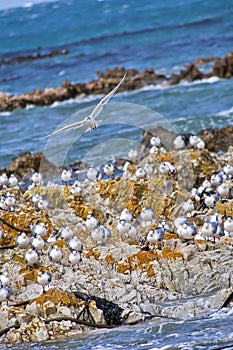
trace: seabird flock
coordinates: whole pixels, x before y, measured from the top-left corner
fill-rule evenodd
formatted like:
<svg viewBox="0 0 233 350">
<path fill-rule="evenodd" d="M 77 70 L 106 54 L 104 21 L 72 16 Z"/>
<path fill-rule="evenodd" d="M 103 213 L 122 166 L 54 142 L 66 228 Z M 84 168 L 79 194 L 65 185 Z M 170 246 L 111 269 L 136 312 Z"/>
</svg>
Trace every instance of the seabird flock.
<svg viewBox="0 0 233 350">
<path fill-rule="evenodd" d="M 233 166 L 225 163 L 220 172 L 212 175 L 210 180 L 205 179 L 200 186 L 191 190 L 191 198 L 179 204 L 184 215 L 176 218 L 172 224 L 172 229 L 165 221 L 156 222 L 154 210 L 144 206 L 138 218 L 134 217 L 128 209 L 124 208 L 116 218 L 115 226 L 118 233 L 123 237 L 137 241 L 138 227 L 147 232 L 145 238 L 147 245 L 160 247 L 166 232 L 175 233 L 183 242 L 197 239 L 218 241 L 222 236 L 233 238 L 233 217 L 221 215 L 212 215 L 204 216 L 202 227 L 197 227 L 193 221 L 191 213 L 195 210 L 196 203 L 201 204 L 202 208 L 208 209 L 213 208 L 218 200 L 225 201 L 233 197 L 233 186 L 228 184 L 233 180 Z M 30 232 L 21 232 L 17 236 L 15 242 L 16 247 L 24 250 L 24 260 L 28 266 L 38 266 L 42 255 L 46 253 L 51 263 L 59 265 L 64 258 L 61 247 L 55 244 L 61 239 L 65 241 L 69 250 L 67 260 L 69 265 L 74 269 L 82 260 L 83 243 L 68 225 L 58 230 L 54 230 L 49 237 L 46 226 L 42 222 L 31 226 Z M 122 168 L 122 178 L 136 180 L 140 183 L 156 174 L 162 178 L 173 177 L 177 174 L 177 168 L 168 161 L 162 162 L 155 170 L 152 163 L 148 163 L 136 168 L 132 176 L 130 169 L 130 165 L 138 160 L 138 150 L 129 150 L 128 159 Z M 77 129 L 86 126 L 85 134 L 97 128 L 102 122 L 95 120 L 105 105 L 116 92 L 125 79 L 126 73 L 116 87 L 103 98 L 93 110 L 91 114 L 83 120 L 66 126 L 38 139 L 51 137 L 73 129 Z M 96 244 L 105 244 L 111 236 L 111 230 L 105 225 L 101 223 L 90 211 L 84 221 L 85 229 Z M 17 177 L 13 174 L 8 178 L 6 174 L 0 174 L 0 188 L 9 190 L 0 199 L 0 210 L 7 211 L 15 211 L 17 206 L 16 196 L 10 193 L 11 188 L 16 188 L 19 184 Z M 83 184 L 77 180 L 73 181 L 73 175 L 71 170 L 63 169 L 61 176 L 62 184 L 70 186 L 70 194 L 75 198 L 81 195 L 83 190 Z M 0 278 L 0 302 L 7 301 L 10 297 L 10 287 L 11 279 L 6 271 L 2 271 Z M 42 212 L 48 212 L 50 203 L 38 193 L 31 195 L 31 202 L 34 207 Z M 166 149 L 162 146 L 159 136 L 150 138 L 150 146 L 149 155 L 160 154 L 166 154 Z M 51 272 L 42 269 L 38 272 L 37 283 L 45 290 L 52 280 Z M 94 183 L 103 179 L 99 169 L 88 168 L 86 181 Z M 33 189 L 43 184 L 43 175 L 36 171 L 31 177 L 28 189 Z M 112 178 L 116 170 L 115 165 L 108 163 L 103 166 L 102 171 L 106 179 Z M 201 139 L 192 135 L 189 141 L 190 146 L 196 149 L 202 149 L 206 146 Z M 174 142 L 174 148 L 179 149 L 184 147 L 182 136 L 178 135 Z M 0 240 L 3 234 L 0 227 Z M 49 249 L 45 249 L 47 244 L 51 245 Z"/>
</svg>

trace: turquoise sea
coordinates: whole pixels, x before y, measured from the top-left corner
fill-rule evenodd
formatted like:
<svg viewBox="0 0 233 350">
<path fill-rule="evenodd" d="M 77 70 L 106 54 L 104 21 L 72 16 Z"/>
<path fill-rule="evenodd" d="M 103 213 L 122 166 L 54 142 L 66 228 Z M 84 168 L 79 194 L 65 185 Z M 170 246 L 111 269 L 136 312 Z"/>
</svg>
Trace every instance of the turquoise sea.
<svg viewBox="0 0 233 350">
<path fill-rule="evenodd" d="M 37 88 L 56 87 L 68 80 L 73 83 L 90 81 L 97 78 L 96 72 L 116 67 L 134 68 L 141 71 L 152 66 L 157 73 L 169 75 L 182 69 L 189 63 L 200 57 L 219 57 L 224 56 L 233 49 L 233 0 L 166 0 L 162 1 L 152 0 L 64 0 L 43 2 L 12 0 L 0 2 L 0 59 L 9 60 L 15 57 L 64 49 L 70 52 L 66 55 L 29 62 L 0 66 L 0 91 L 16 95 L 32 91 Z M 195 133 L 204 128 L 213 128 L 233 124 L 233 79 L 226 80 L 215 78 L 190 83 L 184 82 L 178 85 L 168 87 L 163 85 L 149 86 L 138 91 L 120 93 L 114 96 L 103 117 L 106 124 L 71 145 L 68 150 L 64 161 L 68 163 L 83 159 L 87 151 L 94 157 L 107 149 L 102 146 L 106 139 L 111 141 L 115 136 L 140 142 L 140 132 L 136 138 L 135 125 L 142 129 L 155 126 L 158 114 L 164 117 L 163 121 L 180 133 L 191 132 Z M 197 349 L 233 349 L 233 316 L 222 316 L 203 321 L 179 322 L 166 322 L 159 326 L 151 321 L 147 324 L 104 332 L 96 332 L 92 335 L 63 342 L 29 345 L 23 349 Z M 7 166 L 18 153 L 26 151 L 36 152 L 45 150 L 47 141 L 32 139 L 48 134 L 67 121 L 82 117 L 98 103 L 102 96 L 81 97 L 47 107 L 30 107 L 26 109 L 0 113 L 0 168 Z M 132 104 L 131 113 L 125 115 L 114 114 L 114 103 L 120 106 Z M 141 112 L 144 107 L 153 111 L 145 116 Z M 114 147 L 112 146 L 108 156 L 113 156 Z M 63 147 L 63 137 L 58 146 Z M 89 109 L 83 112 L 84 107 Z"/>
</svg>

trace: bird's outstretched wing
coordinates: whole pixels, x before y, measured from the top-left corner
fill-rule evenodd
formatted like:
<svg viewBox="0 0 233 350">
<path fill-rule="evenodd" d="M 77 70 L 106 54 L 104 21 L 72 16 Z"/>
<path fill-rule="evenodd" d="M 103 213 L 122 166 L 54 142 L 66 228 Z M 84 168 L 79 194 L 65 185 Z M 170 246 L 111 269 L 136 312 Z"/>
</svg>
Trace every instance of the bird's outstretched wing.
<svg viewBox="0 0 233 350">
<path fill-rule="evenodd" d="M 68 130 L 79 128 L 85 125 L 86 125 L 86 119 L 83 120 L 78 122 L 76 122 L 71 124 L 63 127 L 57 130 L 52 133 L 42 137 L 38 138 L 34 138 L 34 140 L 39 140 L 44 139 L 49 137 L 54 136 L 66 131 L 70 131 Z"/>
<path fill-rule="evenodd" d="M 104 106 L 110 99 L 115 93 L 122 83 L 125 78 L 127 73 L 125 73 L 123 77 L 116 87 L 111 91 L 102 99 L 101 100 L 98 104 L 94 109 L 90 115 L 91 120 L 92 119 L 95 119 L 99 114 L 102 110 Z"/>
<path fill-rule="evenodd" d="M 95 119 L 99 114 L 102 110 L 104 106 L 114 94 L 122 83 L 126 76 L 126 72 L 123 77 L 116 87 L 103 98 L 94 109 L 90 115 L 89 115 L 88 119 Z M 82 126 L 87 125 L 87 118 L 84 119 L 84 120 L 65 126 L 62 128 L 57 130 L 50 134 L 39 138 L 35 138 L 34 140 L 39 140 L 47 138 L 53 136 L 57 135 L 63 132 L 82 127 Z M 89 127 L 85 133 L 87 133 L 93 129 L 90 128 Z"/>
</svg>

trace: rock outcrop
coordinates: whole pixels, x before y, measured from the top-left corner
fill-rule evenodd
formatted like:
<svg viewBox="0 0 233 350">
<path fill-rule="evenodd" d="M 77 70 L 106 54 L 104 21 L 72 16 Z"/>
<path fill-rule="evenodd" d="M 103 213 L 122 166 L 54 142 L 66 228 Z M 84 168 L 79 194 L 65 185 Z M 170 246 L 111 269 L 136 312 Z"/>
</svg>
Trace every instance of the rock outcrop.
<svg viewBox="0 0 233 350">
<path fill-rule="evenodd" d="M 112 90 L 120 80 L 127 69 L 117 67 L 112 70 L 108 69 L 103 73 L 97 72 L 98 79 L 87 83 L 81 83 L 73 84 L 68 81 L 64 82 L 60 87 L 50 88 L 45 88 L 44 90 L 36 89 L 32 92 L 23 94 L 19 96 L 11 95 L 4 92 L 0 92 L 0 111 L 11 111 L 17 108 L 25 108 L 29 105 L 45 106 L 53 104 L 56 101 L 62 101 L 82 95 L 99 94 L 105 94 Z M 230 51 L 225 57 L 213 59 L 215 62 L 211 71 L 207 73 L 202 73 L 199 68 L 201 64 L 205 63 L 206 59 L 199 59 L 193 63 L 189 64 L 186 69 L 182 70 L 179 74 L 173 74 L 169 77 L 156 73 L 152 67 L 141 72 L 134 69 L 127 70 L 127 76 L 123 84 L 119 89 L 119 91 L 127 90 L 128 91 L 132 91 L 151 84 L 165 83 L 171 85 L 180 83 L 182 80 L 186 80 L 190 82 L 199 79 L 208 78 L 215 76 L 222 78 L 231 78 L 233 75 L 233 55 Z M 67 52 L 62 51 L 61 54 L 66 54 Z M 212 59 L 207 58 L 207 61 L 211 61 Z"/>
<path fill-rule="evenodd" d="M 33 341 L 55 339 L 80 333 L 94 327 L 112 327 L 119 324 L 134 324 L 148 317 L 167 317 L 185 319 L 208 314 L 212 310 L 220 308 L 232 293 L 233 273 L 233 238 L 230 233 L 219 234 L 218 238 L 208 239 L 200 234 L 187 238 L 181 238 L 175 224 L 176 219 L 185 215 L 199 233 L 206 217 L 219 217 L 223 229 L 225 223 L 233 214 L 233 185 L 231 176 L 233 161 L 232 148 L 228 152 L 221 156 L 204 149 L 197 150 L 193 149 L 148 154 L 136 164 L 131 162 L 121 177 L 117 176 L 79 183 L 80 191 L 74 195 L 71 185 L 63 186 L 51 183 L 47 186 L 37 183 L 30 187 L 9 186 L 2 183 L 1 188 L 0 246 L 1 254 L 0 268 L 7 273 L 10 279 L 9 286 L 9 294 L 0 287 L 1 306 L 0 317 L 0 335 L 7 342 Z M 208 192 L 204 190 L 197 198 L 191 192 L 192 186 L 203 186 L 204 181 L 209 181 L 212 175 L 221 172 L 226 163 L 225 184 L 229 190 L 224 198 L 217 196 L 214 205 L 202 206 Z M 44 228 L 43 234 L 44 246 L 39 249 L 38 261 L 32 262 L 24 257 L 29 247 L 20 246 L 17 239 L 22 233 L 32 240 L 35 236 L 35 223 Z M 129 235 L 119 232 L 118 224 L 120 212 L 126 207 L 133 216 L 132 220 L 136 233 Z M 72 265 L 69 256 L 72 251 L 70 239 L 62 235 L 62 230 L 68 227 L 73 232 L 73 236 L 81 241 L 80 250 L 81 260 Z M 87 219 L 91 213 L 97 219 L 99 229 L 104 227 L 108 233 L 106 240 L 102 234 L 99 241 L 87 225 Z M 168 224 L 170 228 L 164 227 L 164 236 L 161 241 L 150 243 L 147 238 L 149 230 L 157 230 L 159 223 Z M 135 175 L 138 167 L 144 167 L 149 163 L 155 170 L 143 179 Z M 176 168 L 175 172 L 163 174 L 159 172 L 159 166 L 164 162 L 169 162 Z M 145 223 L 142 219 L 142 212 L 146 207 L 153 211 L 153 219 Z M 59 261 L 54 261 L 50 254 L 55 245 L 62 255 Z M 39 282 L 38 275 L 47 271 L 51 276 L 51 280 Z M 47 201 L 48 206 L 42 207 L 33 199 L 37 196 Z M 181 204 L 188 200 L 192 202 L 192 207 L 187 212 Z M 37 162 L 29 155 L 31 161 L 29 169 Z M 12 204 L 8 207 L 5 200 L 10 197 Z M 212 193 L 217 190 L 213 186 Z"/>
</svg>

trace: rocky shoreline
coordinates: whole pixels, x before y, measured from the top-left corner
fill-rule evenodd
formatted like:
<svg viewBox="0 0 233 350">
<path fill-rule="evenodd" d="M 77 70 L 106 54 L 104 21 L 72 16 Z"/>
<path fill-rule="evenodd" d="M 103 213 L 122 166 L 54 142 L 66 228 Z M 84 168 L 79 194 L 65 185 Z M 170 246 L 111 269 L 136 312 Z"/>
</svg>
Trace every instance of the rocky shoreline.
<svg viewBox="0 0 233 350">
<path fill-rule="evenodd" d="M 50 88 L 45 88 L 44 90 L 36 89 L 32 92 L 25 93 L 19 96 L 17 96 L 3 92 L 0 93 L 0 111 L 12 111 L 17 108 L 25 108 L 30 105 L 43 106 L 50 105 L 57 101 L 62 101 L 84 95 L 101 94 L 106 94 L 117 85 L 125 72 L 127 72 L 127 76 L 119 91 L 132 91 L 148 85 L 165 84 L 170 85 L 179 84 L 180 82 L 185 80 L 191 82 L 197 80 L 214 77 L 226 79 L 232 78 L 233 74 L 233 53 L 229 52 L 227 55 L 221 58 L 208 58 L 198 59 L 194 62 L 189 64 L 186 69 L 182 70 L 179 74 L 173 74 L 169 77 L 156 73 L 152 67 L 140 72 L 135 69 L 126 70 L 126 69 L 117 67 L 111 70 L 107 69 L 104 73 L 100 72 L 97 72 L 98 79 L 87 83 L 77 83 L 73 84 L 66 80 L 60 87 Z M 208 73 L 205 73 L 199 68 L 209 62 L 213 62 L 213 65 L 211 69 Z M 56 52 L 53 54 L 67 54 L 67 52 L 62 50 L 61 52 Z M 30 60 L 31 56 L 27 59 Z"/>
<path fill-rule="evenodd" d="M 233 159 L 232 144 L 224 154 L 218 155 L 203 147 L 196 149 L 190 146 L 180 150 L 167 151 L 160 143 L 157 153 L 149 147 L 159 140 L 150 135 L 147 150 L 141 158 L 124 163 L 121 175 L 89 178 L 79 183 L 60 185 L 52 183 L 44 184 L 38 174 L 41 157 L 37 154 L 35 158 L 29 154 L 30 167 L 23 163 L 23 157 L 16 159 L 9 168 L 5 176 L 1 173 L 0 245 L 1 255 L 0 297 L 2 302 L 0 314 L 0 334 L 4 342 L 13 343 L 28 341 L 38 341 L 68 337 L 96 328 L 117 326 L 121 324 L 134 324 L 153 317 L 160 322 L 163 318 L 182 319 L 204 317 L 221 308 L 233 291 L 233 234 L 227 225 L 233 218 Z M 203 233 L 207 218 L 216 222 L 221 229 L 219 234 L 214 237 Z M 79 245 L 79 258 L 74 264 L 71 259 L 72 248 L 71 241 L 74 236 Z M 17 175 L 21 181 L 27 172 L 30 182 L 25 186 L 10 179 L 10 174 Z M 180 226 L 195 227 L 195 234 L 182 236 Z M 224 185 L 221 190 L 212 179 L 213 174 L 222 176 Z M 43 244 L 40 248 L 36 241 L 38 229 L 43 230 Z M 152 241 L 150 234 L 162 232 L 162 238 Z M 27 256 L 31 244 L 33 255 L 38 250 L 36 259 Z M 61 259 L 51 253 L 54 249 L 61 252 Z M 153 214 L 150 220 L 144 215 L 147 209 Z M 138 169 L 148 169 L 142 177 Z M 27 237 L 31 241 L 26 246 L 22 243 Z M 213 204 L 205 200 L 213 195 Z M 120 219 L 128 213 L 130 220 Z M 48 279 L 39 279 L 46 272 Z M 176 219 L 186 220 L 178 225 Z M 16 173 L 17 165 L 22 173 Z M 130 231 L 123 230 L 128 224 Z M 144 148 L 147 141 L 144 134 Z M 226 306 L 232 305 L 230 300 Z"/>
<path fill-rule="evenodd" d="M 43 59 L 50 58 L 61 55 L 65 55 L 69 53 L 68 50 L 64 49 L 58 50 L 54 49 L 54 50 L 47 52 L 43 52 L 39 47 L 37 51 L 37 52 L 33 54 L 24 55 L 10 58 L 11 59 L 0 59 L 0 67 L 3 66 L 9 65 L 18 64 L 25 62 L 30 62 Z"/>
</svg>

